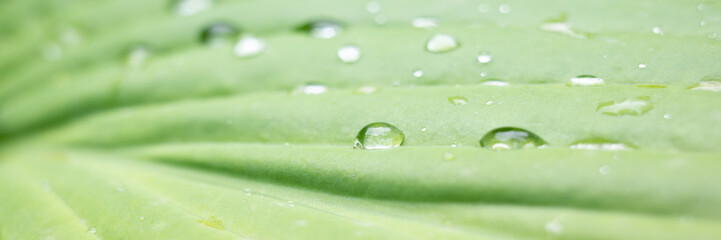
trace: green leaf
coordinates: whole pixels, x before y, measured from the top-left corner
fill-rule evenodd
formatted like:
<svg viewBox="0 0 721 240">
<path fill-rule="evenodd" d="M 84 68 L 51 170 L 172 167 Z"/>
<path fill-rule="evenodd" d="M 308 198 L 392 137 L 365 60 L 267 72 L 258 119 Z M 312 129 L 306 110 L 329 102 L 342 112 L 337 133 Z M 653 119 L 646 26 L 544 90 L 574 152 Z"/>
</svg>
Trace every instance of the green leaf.
<svg viewBox="0 0 721 240">
<path fill-rule="evenodd" d="M 716 81 L 720 81 L 721 3 L 672 0 L 659 2 L 599 1 L 409 1 L 379 1 L 379 12 L 368 12 L 367 1 L 213 1 L 211 8 L 186 17 L 172 13 L 172 1 L 66 1 L 6 0 L 0 8 L 0 84 L 0 239 L 577 239 L 721 239 L 721 193 L 717 185 L 721 180 L 721 97 Z M 268 48 L 256 56 L 243 58 L 233 55 L 233 46 L 209 47 L 199 41 L 205 27 L 220 20 L 267 43 Z M 404 133 L 394 140 L 401 146 L 383 150 L 353 149 L 360 129 L 375 122 L 386 122 Z M 495 129 L 522 129 L 538 140 L 535 148 L 494 151 L 478 142 Z M 341 23 L 342 33 L 330 39 L 314 39 L 303 26 L 319 19 Z M 435 34 L 448 34 L 461 46 L 443 53 L 426 51 L 426 42 Z M 360 61 L 347 64 L 338 59 L 337 49 L 350 44 L 361 49 Z M 440 26 L 423 30 L 410 25 L 416 17 L 438 18 Z M 583 75 L 604 80 L 595 86 L 579 86 L 568 81 Z M 490 54 L 492 61 L 478 61 L 478 54 Z M 315 86 L 321 91 L 302 91 L 303 86 Z M 484 143 L 501 144 L 504 139 L 491 139 Z"/>
</svg>

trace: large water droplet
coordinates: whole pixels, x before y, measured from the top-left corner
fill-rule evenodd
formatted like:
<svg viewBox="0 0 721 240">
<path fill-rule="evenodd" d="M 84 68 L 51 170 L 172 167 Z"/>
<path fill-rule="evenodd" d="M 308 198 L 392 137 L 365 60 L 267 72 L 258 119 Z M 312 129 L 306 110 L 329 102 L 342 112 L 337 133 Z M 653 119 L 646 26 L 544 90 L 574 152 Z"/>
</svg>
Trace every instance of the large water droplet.
<svg viewBox="0 0 721 240">
<path fill-rule="evenodd" d="M 219 47 L 224 46 L 231 45 L 238 36 L 238 30 L 233 26 L 227 23 L 220 22 L 214 23 L 204 28 L 201 34 L 201 41 L 206 45 L 213 47 Z"/>
<path fill-rule="evenodd" d="M 708 91 L 717 92 L 721 92 L 721 81 L 704 81 L 706 82 L 701 82 L 692 86 L 691 86 L 687 89 L 694 90 Z"/>
<path fill-rule="evenodd" d="M 468 101 L 467 98 L 460 96 L 453 96 L 448 98 L 449 102 L 450 102 L 455 105 L 463 105 L 467 104 Z"/>
<path fill-rule="evenodd" d="M 646 96 L 635 98 L 630 98 L 618 101 L 612 101 L 601 103 L 597 106 L 597 111 L 607 115 L 617 116 L 626 115 L 641 115 L 647 112 L 653 108 L 653 105 L 649 101 L 650 98 Z"/>
<path fill-rule="evenodd" d="M 438 34 L 433 36 L 427 41 L 426 48 L 428 51 L 436 53 L 448 52 L 458 48 L 460 45 L 453 36 L 446 34 Z"/>
<path fill-rule="evenodd" d="M 342 25 L 338 22 L 327 20 L 320 20 L 318 21 L 314 21 L 309 23 L 302 26 L 297 29 L 299 31 L 306 32 L 310 34 L 314 37 L 320 39 L 328 39 L 332 38 L 336 36 L 342 32 Z"/>
<path fill-rule="evenodd" d="M 591 75 L 580 75 L 573 78 L 571 78 L 568 84 L 570 86 L 601 86 L 605 85 L 605 81 L 601 78 Z"/>
<path fill-rule="evenodd" d="M 404 136 L 403 132 L 394 126 L 387 123 L 377 122 L 368 125 L 361 129 L 356 138 L 355 143 L 355 148 L 364 149 L 386 149 L 400 146 L 404 140 Z"/>
<path fill-rule="evenodd" d="M 342 47 L 337 51 L 337 55 L 340 60 L 345 63 L 354 63 L 358 61 L 361 57 L 361 51 L 357 46 L 353 45 L 347 45 Z"/>
<path fill-rule="evenodd" d="M 571 149 L 599 150 L 613 151 L 624 150 L 630 150 L 635 148 L 629 145 L 622 143 L 611 141 L 604 139 L 585 139 L 587 140 L 582 140 L 575 143 L 570 146 Z"/>
<path fill-rule="evenodd" d="M 425 28 L 425 29 L 438 27 L 440 24 L 440 20 L 436 18 L 430 17 L 416 17 L 412 22 L 412 26 L 416 28 Z"/>
<path fill-rule="evenodd" d="M 237 57 L 243 58 L 255 56 L 260 55 L 265 50 L 267 46 L 265 42 L 261 39 L 248 35 L 243 37 L 234 45 L 234 52 Z"/>
<path fill-rule="evenodd" d="M 523 129 L 512 127 L 503 127 L 492 130 L 483 136 L 480 141 L 480 146 L 486 148 L 494 150 L 523 149 L 521 148 L 540 148 L 545 147 L 547 143 L 537 135 L 529 131 Z"/>
<path fill-rule="evenodd" d="M 203 11 L 210 9 L 212 7 L 214 0 L 175 0 L 171 6 L 173 13 L 180 16 L 189 16 L 194 15 Z"/>
<path fill-rule="evenodd" d="M 492 61 L 492 57 L 489 53 L 485 52 L 483 52 L 477 56 L 477 60 L 478 62 L 483 64 L 488 63 Z"/>
</svg>

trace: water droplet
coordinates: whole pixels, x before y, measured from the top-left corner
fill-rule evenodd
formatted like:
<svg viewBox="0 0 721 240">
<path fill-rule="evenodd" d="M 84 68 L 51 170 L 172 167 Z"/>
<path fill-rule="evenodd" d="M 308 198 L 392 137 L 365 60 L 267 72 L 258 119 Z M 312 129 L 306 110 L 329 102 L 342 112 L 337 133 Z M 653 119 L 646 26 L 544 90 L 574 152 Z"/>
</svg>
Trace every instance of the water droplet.
<svg viewBox="0 0 721 240">
<path fill-rule="evenodd" d="M 297 30 L 302 32 L 306 32 L 310 34 L 314 37 L 320 39 L 330 39 L 336 36 L 342 32 L 342 27 L 340 23 L 334 21 L 326 20 L 321 20 L 317 21 L 314 21 L 299 27 Z"/>
<path fill-rule="evenodd" d="M 655 34 L 662 35 L 663 37 L 664 33 L 661 29 L 660 27 L 656 26 L 652 28 L 652 32 Z"/>
<path fill-rule="evenodd" d="M 423 28 L 425 29 L 438 27 L 440 24 L 440 20 L 436 18 L 430 17 L 416 17 L 412 22 L 412 26 L 416 28 Z"/>
<path fill-rule="evenodd" d="M 503 4 L 499 6 L 498 11 L 503 14 L 507 14 L 511 12 L 511 6 L 507 4 Z"/>
<path fill-rule="evenodd" d="M 378 13 L 381 9 L 381 5 L 377 2 L 368 2 L 366 6 L 366 10 L 371 13 Z"/>
<path fill-rule="evenodd" d="M 460 45 L 453 36 L 446 34 L 438 34 L 433 36 L 428 40 L 426 45 L 426 49 L 431 52 L 438 53 L 448 52 L 453 50 L 459 47 Z"/>
<path fill-rule="evenodd" d="M 630 98 L 618 101 L 612 101 L 601 103 L 597 106 L 597 111 L 607 115 L 617 116 L 626 115 L 641 115 L 647 112 L 653 108 L 653 105 L 649 101 L 650 98 L 646 96 L 635 98 Z"/>
<path fill-rule="evenodd" d="M 489 12 L 490 8 L 489 5 L 485 4 L 479 4 L 477 8 L 479 12 L 484 13 L 485 13 Z"/>
<path fill-rule="evenodd" d="M 175 0 L 172 5 L 172 12 L 177 15 L 182 16 L 190 16 L 210 9 L 213 5 L 213 0 Z"/>
<path fill-rule="evenodd" d="M 261 39 L 248 35 L 243 37 L 234 45 L 234 52 L 237 57 L 243 58 L 256 56 L 261 54 L 266 48 L 266 43 Z"/>
<path fill-rule="evenodd" d="M 450 161 L 455 159 L 455 156 L 451 153 L 445 153 L 443 157 L 445 159 L 443 160 Z"/>
<path fill-rule="evenodd" d="M 503 127 L 492 130 L 483 136 L 480 141 L 480 146 L 486 148 L 494 150 L 523 149 L 521 148 L 541 148 L 545 147 L 547 143 L 537 135 L 529 131 L 523 129 L 512 127 Z"/>
<path fill-rule="evenodd" d="M 249 188 L 245 188 L 244 190 L 244 194 L 247 196 L 251 196 L 252 194 L 250 189 Z"/>
<path fill-rule="evenodd" d="M 482 72 L 478 75 L 481 77 L 486 77 L 487 75 L 487 73 L 486 72 Z"/>
<path fill-rule="evenodd" d="M 293 207 L 295 206 L 293 201 L 288 201 L 288 206 Z"/>
<path fill-rule="evenodd" d="M 378 91 L 378 88 L 373 86 L 363 86 L 361 87 L 360 87 L 355 90 L 354 89 L 354 94 L 372 94 Z"/>
<path fill-rule="evenodd" d="M 592 75 L 580 75 L 573 78 L 571 78 L 569 83 L 567 84 L 570 86 L 601 86 L 605 85 L 605 81 L 602 79 Z"/>
<path fill-rule="evenodd" d="M 634 147 L 626 144 L 607 140 L 605 139 L 597 139 L 587 139 L 579 141 L 575 143 L 570 146 L 571 149 L 599 150 L 613 151 L 626 150 L 630 150 L 634 149 Z"/>
<path fill-rule="evenodd" d="M 374 17 L 374 22 L 379 25 L 381 25 L 386 24 L 388 20 L 386 16 L 382 14 L 379 14 Z"/>
<path fill-rule="evenodd" d="M 492 61 L 492 57 L 489 53 L 485 52 L 483 52 L 477 56 L 477 60 L 478 62 L 483 64 L 488 63 Z"/>
<path fill-rule="evenodd" d="M 494 102 L 490 100 L 486 102 L 486 105 L 492 105 L 493 103 Z"/>
<path fill-rule="evenodd" d="M 691 86 L 687 89 L 694 90 L 708 91 L 717 92 L 721 92 L 721 81 L 704 81 L 706 82 L 701 82 L 692 86 Z"/>
<path fill-rule="evenodd" d="M 63 53 L 62 49 L 58 44 L 54 43 L 51 43 L 44 46 L 41 52 L 43 58 L 48 61 L 57 61 L 61 59 L 63 55 Z"/>
<path fill-rule="evenodd" d="M 220 47 L 224 46 L 231 45 L 238 36 L 238 30 L 233 26 L 227 23 L 217 22 L 219 23 L 214 23 L 204 28 L 201 34 L 201 40 L 205 45 L 213 47 Z"/>
<path fill-rule="evenodd" d="M 703 20 L 698 24 L 702 27 L 705 27 L 706 26 L 706 22 L 707 21 Z"/>
<path fill-rule="evenodd" d="M 96 232 L 96 228 L 92 227 L 91 227 L 88 232 L 92 234 L 95 234 Z"/>
<path fill-rule="evenodd" d="M 357 136 L 354 144 L 356 149 L 386 149 L 398 147 L 404 142 L 404 136 L 403 132 L 394 126 L 387 123 L 377 122 L 368 125 L 361 129 Z"/>
<path fill-rule="evenodd" d="M 563 230 L 563 227 L 559 221 L 559 219 L 557 218 L 553 220 L 546 223 L 545 228 L 545 229 L 548 233 L 557 234 L 561 234 Z"/>
<path fill-rule="evenodd" d="M 361 56 L 361 51 L 357 46 L 353 45 L 347 45 L 338 49 L 337 54 L 338 57 L 342 62 L 347 63 L 353 63 L 358 62 Z"/>
<path fill-rule="evenodd" d="M 703 11 L 705 9 L 705 5 L 703 3 L 699 3 L 697 6 L 697 8 L 699 11 Z"/>
<path fill-rule="evenodd" d="M 329 89 L 324 85 L 320 84 L 307 84 L 305 85 L 300 86 L 294 90 L 295 95 L 296 94 L 300 93 L 308 95 L 316 95 L 324 93 Z"/>
<path fill-rule="evenodd" d="M 145 217 L 144 216 L 140 216 L 142 217 L 139 217 L 139 221 L 144 221 Z"/>
<path fill-rule="evenodd" d="M 467 98 L 460 96 L 453 96 L 448 98 L 449 102 L 450 102 L 455 105 L 463 105 L 467 104 L 468 101 Z"/>
<path fill-rule="evenodd" d="M 483 85 L 493 86 L 502 87 L 509 86 L 509 83 L 504 81 L 498 80 L 490 80 L 482 82 Z"/>
<path fill-rule="evenodd" d="M 540 28 L 545 31 L 562 34 L 568 36 L 576 38 L 583 39 L 587 38 L 587 34 L 576 32 L 576 31 L 572 29 L 571 24 L 570 24 L 566 22 L 547 22 L 543 24 L 542 24 Z"/>
<path fill-rule="evenodd" d="M 417 78 L 423 76 L 423 74 L 424 74 L 422 70 L 418 69 L 416 70 L 414 70 L 413 75 L 413 76 Z"/>
<path fill-rule="evenodd" d="M 427 131 L 427 128 L 426 127 L 422 127 L 421 130 L 423 132 Z"/>
<path fill-rule="evenodd" d="M 663 115 L 663 118 L 666 119 L 671 119 L 671 115 L 667 113 Z"/>
<path fill-rule="evenodd" d="M 126 56 L 126 62 L 129 67 L 137 69 L 138 68 L 145 62 L 147 58 L 149 58 L 152 52 L 152 48 L 147 45 L 143 44 L 138 44 L 132 47 L 131 47 Z"/>
<path fill-rule="evenodd" d="M 607 165 L 604 165 L 599 168 L 599 173 L 604 174 L 602 175 L 607 175 L 611 173 L 611 167 Z"/>
<path fill-rule="evenodd" d="M 638 65 L 639 70 L 640 69 L 645 69 L 647 67 L 646 64 L 642 64 L 644 63 Z"/>
</svg>

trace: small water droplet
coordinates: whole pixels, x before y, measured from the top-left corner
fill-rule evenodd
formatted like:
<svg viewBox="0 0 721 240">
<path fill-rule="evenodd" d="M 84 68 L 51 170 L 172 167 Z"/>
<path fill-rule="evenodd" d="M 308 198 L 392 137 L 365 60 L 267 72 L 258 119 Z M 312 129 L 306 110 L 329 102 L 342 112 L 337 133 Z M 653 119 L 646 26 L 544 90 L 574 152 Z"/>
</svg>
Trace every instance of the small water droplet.
<svg viewBox="0 0 721 240">
<path fill-rule="evenodd" d="M 404 142 L 404 136 L 403 132 L 394 126 L 387 123 L 377 122 L 368 125 L 361 129 L 357 136 L 354 144 L 355 148 L 362 149 L 386 149 L 398 147 Z"/>
<path fill-rule="evenodd" d="M 483 64 L 488 63 L 492 61 L 492 57 L 489 53 L 485 52 L 483 52 L 477 56 L 477 60 L 478 62 Z"/>
<path fill-rule="evenodd" d="M 511 6 L 507 4 L 503 4 L 499 6 L 498 11 L 503 14 L 507 14 L 511 12 Z"/>
<path fill-rule="evenodd" d="M 252 194 L 250 189 L 249 188 L 245 188 L 244 190 L 244 194 L 247 196 L 251 196 Z"/>
<path fill-rule="evenodd" d="M 175 0 L 171 6 L 172 11 L 175 15 L 182 16 L 191 16 L 210 9 L 213 5 L 213 0 Z"/>
<path fill-rule="evenodd" d="M 611 167 L 607 165 L 604 165 L 600 167 L 598 171 L 603 175 L 607 175 L 611 173 Z"/>
<path fill-rule="evenodd" d="M 663 115 L 663 118 L 666 119 L 671 119 L 671 115 L 667 113 Z"/>
<path fill-rule="evenodd" d="M 378 91 L 378 88 L 373 86 L 363 86 L 354 90 L 354 94 L 363 94 L 367 95 L 368 94 L 372 94 Z"/>
<path fill-rule="evenodd" d="M 577 32 L 573 30 L 570 24 L 565 22 L 548 22 L 541 25 L 541 29 L 545 31 L 557 33 L 565 35 L 576 38 L 583 39 L 587 38 L 587 35 L 582 33 Z"/>
<path fill-rule="evenodd" d="M 150 56 L 152 52 L 152 48 L 147 45 L 143 44 L 138 44 L 131 47 L 126 56 L 126 62 L 129 67 L 136 69 L 140 67 Z"/>
<path fill-rule="evenodd" d="M 342 62 L 347 63 L 353 63 L 358 62 L 361 57 L 361 51 L 357 46 L 353 45 L 347 45 L 338 49 L 337 54 L 338 57 Z"/>
<path fill-rule="evenodd" d="M 604 139 L 596 138 L 591 139 L 587 139 L 579 141 L 575 143 L 570 146 L 571 149 L 600 150 L 611 151 L 627 150 L 631 150 L 635 148 L 633 146 L 622 143 L 611 141 Z"/>
<path fill-rule="evenodd" d="M 489 12 L 490 8 L 489 5 L 485 4 L 479 4 L 477 8 L 480 13 L 485 13 Z"/>
<path fill-rule="evenodd" d="M 509 83 L 504 81 L 498 80 L 490 80 L 482 82 L 483 85 L 493 86 L 502 87 L 509 86 Z"/>
<path fill-rule="evenodd" d="M 308 95 L 316 95 L 324 93 L 329 89 L 324 85 L 320 84 L 307 84 L 305 85 L 300 86 L 293 92 L 296 94 L 300 93 Z"/>
<path fill-rule="evenodd" d="M 445 159 L 443 160 L 450 161 L 455 159 L 455 156 L 451 153 L 445 153 L 443 157 Z"/>
<path fill-rule="evenodd" d="M 570 79 L 569 86 L 601 86 L 605 85 L 605 81 L 601 78 L 591 75 L 580 75 Z"/>
<path fill-rule="evenodd" d="M 486 77 L 487 75 L 487 73 L 486 72 L 482 72 L 478 75 L 481 77 Z"/>
<path fill-rule="evenodd" d="M 660 27 L 656 26 L 652 28 L 652 32 L 655 34 L 662 35 L 663 37 L 664 33 L 661 29 Z"/>
<path fill-rule="evenodd" d="M 220 22 L 214 23 L 204 28 L 201 34 L 201 39 L 202 43 L 208 46 L 215 47 L 219 47 L 231 45 L 238 36 L 238 30 L 233 26 L 227 23 Z"/>
<path fill-rule="evenodd" d="M 644 63 L 638 65 L 639 70 L 640 69 L 645 69 L 647 67 L 646 64 L 642 64 Z"/>
<path fill-rule="evenodd" d="M 235 44 L 234 48 L 234 52 L 236 56 L 242 58 L 251 57 L 259 55 L 264 52 L 267 46 L 264 40 L 248 35 L 241 37 L 239 41 Z"/>
<path fill-rule="evenodd" d="M 139 216 L 139 221 L 144 221 L 145 219 L 144 215 L 143 217 L 142 215 L 140 218 Z"/>
<path fill-rule="evenodd" d="M 548 233 L 557 234 L 561 234 L 563 230 L 563 227 L 559 221 L 557 218 L 553 220 L 546 223 L 545 228 L 545 229 Z"/>
<path fill-rule="evenodd" d="M 413 76 L 417 78 L 423 76 L 423 74 L 424 74 L 422 70 L 418 69 L 416 70 L 414 70 L 413 75 Z"/>
<path fill-rule="evenodd" d="M 440 20 L 436 18 L 430 17 L 418 17 L 412 20 L 412 26 L 416 28 L 421 28 L 425 29 L 438 27 L 440 24 Z"/>
<path fill-rule="evenodd" d="M 379 25 L 383 25 L 387 23 L 388 20 L 386 16 L 382 14 L 377 14 L 374 18 L 374 22 Z"/>
<path fill-rule="evenodd" d="M 699 3 L 697 6 L 697 10 L 702 11 L 705 9 L 705 5 L 703 3 Z"/>
<path fill-rule="evenodd" d="M 427 128 L 426 127 L 422 127 L 421 130 L 423 132 L 427 131 Z"/>
<path fill-rule="evenodd" d="M 446 34 L 438 34 L 431 37 L 427 42 L 426 46 L 426 50 L 435 53 L 439 53 L 448 52 L 458 48 L 460 45 L 453 36 Z"/>
<path fill-rule="evenodd" d="M 493 103 L 494 102 L 490 100 L 486 102 L 486 105 L 492 105 Z"/>
<path fill-rule="evenodd" d="M 717 92 L 721 92 L 721 81 L 705 81 L 691 86 L 687 89 L 693 90 L 708 91 Z"/>
<path fill-rule="evenodd" d="M 480 146 L 486 148 L 494 150 L 522 149 L 525 148 L 542 148 L 546 146 L 546 142 L 534 133 L 523 129 L 512 127 L 503 127 L 492 130 L 483 136 L 480 141 Z"/>
<path fill-rule="evenodd" d="M 42 49 L 41 53 L 43 58 L 48 61 L 57 61 L 61 59 L 63 55 L 63 51 L 61 47 L 58 44 L 54 43 L 50 43 L 46 45 Z"/>
<path fill-rule="evenodd" d="M 600 103 L 597 108 L 597 112 L 600 112 L 604 114 L 613 116 L 630 115 L 641 115 L 649 111 L 654 107 L 649 101 L 650 98 L 646 96 L 634 98 L 628 98 L 623 100 L 617 101 L 612 101 Z"/>
<path fill-rule="evenodd" d="M 366 5 L 366 10 L 371 13 L 376 13 L 380 11 L 381 9 L 381 5 L 377 2 L 368 2 Z"/>
<path fill-rule="evenodd" d="M 91 227 L 88 232 L 92 234 L 95 234 L 96 232 L 96 228 L 92 227 Z"/>
<path fill-rule="evenodd" d="M 301 32 L 305 32 L 311 35 L 316 38 L 321 39 L 330 39 L 336 36 L 341 33 L 343 28 L 341 24 L 335 21 L 329 20 L 317 20 L 303 25 L 297 28 L 296 30 Z"/>
<path fill-rule="evenodd" d="M 698 24 L 702 27 L 705 27 L 706 26 L 706 22 L 707 21 L 703 20 Z"/>
<path fill-rule="evenodd" d="M 293 207 L 295 206 L 293 201 L 288 201 L 288 206 Z"/>
<path fill-rule="evenodd" d="M 468 101 L 467 98 L 460 96 L 453 96 L 448 98 L 448 101 L 455 105 L 463 105 L 467 104 Z"/>
</svg>

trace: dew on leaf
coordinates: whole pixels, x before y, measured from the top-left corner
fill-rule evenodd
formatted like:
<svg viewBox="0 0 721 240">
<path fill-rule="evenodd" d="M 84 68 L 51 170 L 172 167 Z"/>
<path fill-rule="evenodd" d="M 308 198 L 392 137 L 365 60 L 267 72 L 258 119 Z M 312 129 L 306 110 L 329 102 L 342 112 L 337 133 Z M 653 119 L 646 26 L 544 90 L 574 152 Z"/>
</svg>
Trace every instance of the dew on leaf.
<svg viewBox="0 0 721 240">
<path fill-rule="evenodd" d="M 448 52 L 458 48 L 460 45 L 453 36 L 446 34 L 436 34 L 429 39 L 426 44 L 426 48 L 429 52 L 438 53 Z"/>
<path fill-rule="evenodd" d="M 635 148 L 628 144 L 612 141 L 605 139 L 595 138 L 587 139 L 579 141 L 575 143 L 570 146 L 571 149 L 597 150 L 613 151 L 624 150 L 631 150 Z"/>
<path fill-rule="evenodd" d="M 483 64 L 488 63 L 492 61 L 492 57 L 489 53 L 485 52 L 483 52 L 479 54 L 476 59 L 477 59 L 478 62 Z"/>
<path fill-rule="evenodd" d="M 210 9 L 213 5 L 213 0 L 175 0 L 171 5 L 171 10 L 175 15 L 182 16 L 191 16 Z"/>
<path fill-rule="evenodd" d="M 591 75 L 580 75 L 570 79 L 568 86 L 601 86 L 605 85 L 605 81 L 601 78 Z"/>
<path fill-rule="evenodd" d="M 209 25 L 202 30 L 201 37 L 201 42 L 208 46 L 215 47 L 219 47 L 223 46 L 232 45 L 235 40 L 238 36 L 239 30 L 238 32 L 237 28 L 230 24 L 222 22 L 218 22 Z"/>
<path fill-rule="evenodd" d="M 336 36 L 341 33 L 343 29 L 341 24 L 337 22 L 329 20 L 316 20 L 318 21 L 313 21 L 297 28 L 297 30 L 302 32 L 306 32 L 312 36 L 319 39 L 330 39 Z"/>
<path fill-rule="evenodd" d="M 237 57 L 244 58 L 251 57 L 259 55 L 264 52 L 267 46 L 265 40 L 260 39 L 253 36 L 247 35 L 242 37 L 241 37 L 239 41 L 235 44 L 234 49 L 234 53 Z"/>
<path fill-rule="evenodd" d="M 430 17 L 418 17 L 412 20 L 412 26 L 416 28 L 421 28 L 425 29 L 438 27 L 440 24 L 440 20 L 436 18 Z"/>
<path fill-rule="evenodd" d="M 603 175 L 607 175 L 611 173 L 611 167 L 607 165 L 604 165 L 599 168 L 599 173 Z"/>
<path fill-rule="evenodd" d="M 575 31 L 572 27 L 567 21 L 568 16 L 566 14 L 562 14 L 555 18 L 548 20 L 541 24 L 540 29 L 544 31 L 550 32 L 557 33 L 575 38 L 584 39 L 588 37 L 587 34 Z"/>
<path fill-rule="evenodd" d="M 354 94 L 363 94 L 365 95 L 372 94 L 378 91 L 378 88 L 374 86 L 363 86 L 354 90 Z"/>
<path fill-rule="evenodd" d="M 546 232 L 554 234 L 561 234 L 563 230 L 563 227 L 559 221 L 559 219 L 557 218 L 553 220 L 548 222 L 545 224 L 545 228 Z"/>
<path fill-rule="evenodd" d="M 527 148 L 544 148 L 547 144 L 545 141 L 535 134 L 524 129 L 512 127 L 503 127 L 492 130 L 483 136 L 480 141 L 480 146 L 486 148 L 494 150 L 522 149 Z"/>
<path fill-rule="evenodd" d="M 353 63 L 358 62 L 361 57 L 361 51 L 357 46 L 353 45 L 347 45 L 338 49 L 337 54 L 338 57 L 342 62 L 347 63 Z"/>
<path fill-rule="evenodd" d="M 481 83 L 484 85 L 493 86 L 502 87 L 509 86 L 509 83 L 501 80 L 488 80 Z"/>
<path fill-rule="evenodd" d="M 704 91 L 721 92 L 721 81 L 703 81 L 687 88 L 691 90 Z"/>
<path fill-rule="evenodd" d="M 423 70 L 419 69 L 417 69 L 413 71 L 413 76 L 417 78 L 423 76 L 424 73 Z"/>
<path fill-rule="evenodd" d="M 324 93 L 328 90 L 327 86 L 320 84 L 306 84 L 301 86 L 300 86 L 293 91 L 296 95 L 297 94 L 316 95 Z"/>
<path fill-rule="evenodd" d="M 366 5 L 366 10 L 370 13 L 378 13 L 381 9 L 381 5 L 377 2 L 368 2 Z"/>
<path fill-rule="evenodd" d="M 612 101 L 600 103 L 597 108 L 597 112 L 612 116 L 631 115 L 641 115 L 651 110 L 654 106 L 649 102 L 650 98 L 646 96 L 634 98 L 629 98 L 618 101 Z"/>
<path fill-rule="evenodd" d="M 448 100 L 451 103 L 455 105 L 463 105 L 467 104 L 468 100 L 466 97 L 458 96 L 452 96 L 454 97 L 449 97 Z"/>
<path fill-rule="evenodd" d="M 355 140 L 354 147 L 360 149 L 386 149 L 398 147 L 404 142 L 404 133 L 393 125 L 382 122 L 376 122 L 368 125 L 361 129 Z"/>
<path fill-rule="evenodd" d="M 655 34 L 662 35 L 663 37 L 664 33 L 661 29 L 660 27 L 656 26 L 652 28 L 652 32 Z"/>
<path fill-rule="evenodd" d="M 641 69 L 645 69 L 647 66 L 648 65 L 642 63 L 638 65 L 638 68 Z"/>
<path fill-rule="evenodd" d="M 511 6 L 507 4 L 503 4 L 499 6 L 498 11 L 503 14 L 507 14 L 511 12 Z"/>
<path fill-rule="evenodd" d="M 477 8 L 477 10 L 481 13 L 485 13 L 489 12 L 490 8 L 489 5 L 485 4 L 479 4 Z"/>
</svg>

